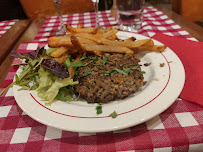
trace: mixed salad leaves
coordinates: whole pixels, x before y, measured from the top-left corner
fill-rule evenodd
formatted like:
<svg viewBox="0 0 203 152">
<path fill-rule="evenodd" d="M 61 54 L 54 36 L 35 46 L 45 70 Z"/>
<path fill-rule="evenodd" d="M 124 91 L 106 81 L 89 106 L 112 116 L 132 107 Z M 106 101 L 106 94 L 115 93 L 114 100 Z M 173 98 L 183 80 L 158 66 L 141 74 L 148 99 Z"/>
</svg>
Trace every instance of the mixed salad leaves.
<svg viewBox="0 0 203 152">
<path fill-rule="evenodd" d="M 35 51 L 34 51 L 27 53 L 21 54 L 15 51 L 11 51 L 11 56 L 25 60 L 25 62 L 16 64 L 14 65 L 19 65 L 22 67 L 22 71 L 20 75 L 15 74 L 15 81 L 2 91 L 0 95 L 1 95 L 7 90 L 14 85 L 18 85 L 22 87 L 18 90 L 37 90 L 38 94 L 39 97 L 47 101 L 46 105 L 50 105 L 55 101 L 53 100 L 70 101 L 76 100 L 72 98 L 74 93 L 73 86 L 79 83 L 77 82 L 79 81 L 73 81 L 73 79 L 69 78 L 69 75 L 67 67 L 63 64 L 60 64 L 47 55 L 55 50 L 51 48 L 49 49 L 39 48 Z"/>
</svg>

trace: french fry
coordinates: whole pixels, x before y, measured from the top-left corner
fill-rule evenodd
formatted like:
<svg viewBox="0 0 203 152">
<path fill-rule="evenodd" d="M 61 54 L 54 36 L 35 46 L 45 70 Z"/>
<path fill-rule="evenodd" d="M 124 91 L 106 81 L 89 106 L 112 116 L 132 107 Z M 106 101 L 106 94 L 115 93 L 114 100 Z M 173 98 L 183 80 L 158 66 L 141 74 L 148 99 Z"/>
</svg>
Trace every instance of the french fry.
<svg viewBox="0 0 203 152">
<path fill-rule="evenodd" d="M 67 34 L 64 36 L 58 36 L 56 38 L 56 36 L 48 38 L 51 40 L 49 41 L 60 41 L 58 40 L 62 41 L 66 40 L 68 37 L 69 39 L 72 34 Z"/>
<path fill-rule="evenodd" d="M 142 46 L 153 46 L 154 44 L 153 40 L 151 38 L 150 40 L 143 44 Z"/>
<path fill-rule="evenodd" d="M 149 39 L 142 40 L 136 41 L 115 41 L 102 38 L 101 39 L 101 40 L 104 45 L 115 46 L 120 46 L 130 48 L 135 48 L 141 46 L 151 40 Z"/>
<path fill-rule="evenodd" d="M 138 46 L 138 51 L 151 51 L 158 52 L 162 52 L 168 47 L 164 45 L 144 45 L 139 47 Z"/>
<path fill-rule="evenodd" d="M 48 42 L 48 46 L 51 47 L 55 47 L 53 48 L 58 47 L 63 47 L 61 46 L 66 47 L 72 47 L 72 42 L 71 44 L 70 37 L 72 35 L 68 34 L 67 35 L 58 37 L 50 37 L 50 41 Z"/>
<path fill-rule="evenodd" d="M 132 37 L 125 39 L 125 41 L 135 41 L 137 39 L 135 37 Z"/>
<path fill-rule="evenodd" d="M 80 23 L 78 23 L 77 26 L 78 29 L 82 29 L 82 24 Z"/>
<path fill-rule="evenodd" d="M 50 37 L 49 40 L 52 41 L 57 41 L 62 37 Z"/>
<path fill-rule="evenodd" d="M 115 34 L 111 36 L 106 39 L 113 40 L 115 41 L 117 38 L 116 34 Z"/>
<path fill-rule="evenodd" d="M 61 47 L 73 47 L 71 42 L 70 39 L 66 41 L 49 41 L 48 44 L 49 47 L 54 47 L 52 48 Z"/>
<path fill-rule="evenodd" d="M 86 39 L 82 37 L 77 37 L 81 44 L 86 44 L 93 45 L 97 44 L 97 43 L 88 39 Z"/>
<path fill-rule="evenodd" d="M 58 40 L 56 41 L 49 41 L 48 44 L 49 47 L 53 47 L 54 48 L 63 46 L 64 47 L 69 47 L 73 48 L 72 41 L 71 43 L 70 37 L 64 37 L 66 36 L 62 37 Z M 93 44 L 97 44 L 96 43 L 88 39 L 86 39 L 82 37 L 77 37 L 81 44 L 91 44 L 89 45 Z"/>
<path fill-rule="evenodd" d="M 62 56 L 58 58 L 55 58 L 53 59 L 60 63 L 62 63 L 68 58 L 69 54 L 68 52 L 67 52 L 62 55 Z"/>
<path fill-rule="evenodd" d="M 99 51 L 94 51 L 94 53 L 98 56 L 103 56 L 104 53 Z"/>
<path fill-rule="evenodd" d="M 99 36 L 103 34 L 104 32 L 105 34 L 105 29 L 103 29 L 99 28 L 95 34 L 95 35 Z"/>
<path fill-rule="evenodd" d="M 71 36 L 70 38 L 72 43 L 75 49 L 76 48 L 79 52 L 79 54 L 82 55 L 83 54 L 85 49 L 81 44 L 78 39 L 74 36 Z"/>
<path fill-rule="evenodd" d="M 131 49 L 134 53 L 134 54 L 138 53 L 139 49 L 137 48 L 133 48 Z"/>
<path fill-rule="evenodd" d="M 70 40 L 70 37 L 74 34 L 66 34 L 68 35 L 61 36 L 59 40 L 58 38 L 58 41 L 65 41 Z"/>
<path fill-rule="evenodd" d="M 95 51 L 102 52 L 117 53 L 123 53 L 128 54 L 130 55 L 134 53 L 132 50 L 126 47 L 116 46 L 100 45 L 82 45 L 85 47 L 86 51 L 95 52 Z"/>
<path fill-rule="evenodd" d="M 88 39 L 97 43 L 100 44 L 101 42 L 100 38 L 96 35 L 85 33 L 75 33 L 77 34 L 73 34 L 77 37 L 82 37 L 86 39 Z"/>
<path fill-rule="evenodd" d="M 113 35 L 114 35 L 119 31 L 116 29 L 112 29 L 108 31 L 109 32 L 104 33 L 99 37 L 104 38 L 106 39 L 112 36 Z"/>
<path fill-rule="evenodd" d="M 69 73 L 69 77 L 72 78 L 74 77 L 76 69 L 78 68 L 76 67 L 71 67 L 71 65 L 68 69 Z M 82 56 L 77 56 L 75 60 L 73 61 L 75 62 L 79 62 L 81 57 Z"/>
<path fill-rule="evenodd" d="M 83 28 L 79 29 L 81 28 L 74 28 L 69 25 L 67 25 L 66 28 L 68 32 L 73 33 L 86 33 L 95 34 L 98 28 L 89 27 Z"/>
<path fill-rule="evenodd" d="M 63 54 L 68 51 L 69 48 L 67 47 L 61 47 L 59 48 L 50 54 L 50 56 L 55 57 L 56 57 L 56 58 L 61 56 Z"/>
<path fill-rule="evenodd" d="M 74 54 L 78 52 L 78 50 L 74 48 L 73 48 L 69 50 L 68 51 L 70 55 Z"/>
</svg>

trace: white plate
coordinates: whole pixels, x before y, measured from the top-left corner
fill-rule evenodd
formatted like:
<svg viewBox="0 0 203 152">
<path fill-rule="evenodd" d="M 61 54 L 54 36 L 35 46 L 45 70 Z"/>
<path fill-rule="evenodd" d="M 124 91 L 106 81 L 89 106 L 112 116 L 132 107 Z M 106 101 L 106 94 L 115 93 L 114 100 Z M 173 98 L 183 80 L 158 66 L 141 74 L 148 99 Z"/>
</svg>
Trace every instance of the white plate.
<svg viewBox="0 0 203 152">
<path fill-rule="evenodd" d="M 142 71 L 145 71 L 144 80 L 148 82 L 145 86 L 136 93 L 127 98 L 123 100 L 118 100 L 107 104 L 103 104 L 103 113 L 99 115 L 96 114 L 96 108 L 97 104 L 87 104 L 86 102 L 82 101 L 65 102 L 59 101 L 55 102 L 50 106 L 45 106 L 45 102 L 40 99 L 37 95 L 37 91 L 17 91 L 20 87 L 15 85 L 13 88 L 14 92 L 14 96 L 20 108 L 32 118 L 41 123 L 54 127 L 69 131 L 81 132 L 85 132 L 89 133 L 94 132 L 102 132 L 113 131 L 118 130 L 137 125 L 150 119 L 159 114 L 168 108 L 177 98 L 181 92 L 184 84 L 185 78 L 185 74 L 183 66 L 180 60 L 173 51 L 168 48 L 162 53 L 149 52 L 147 53 L 139 53 L 138 56 L 141 60 L 141 64 L 152 62 L 152 63 L 149 67 L 142 66 Z M 119 37 L 124 38 L 134 36 L 138 39 L 146 39 L 147 37 L 141 35 L 125 32 L 119 32 L 118 35 Z M 118 117 L 113 119 L 108 115 L 114 111 L 117 111 Z M 161 45 L 161 43 L 155 40 L 154 39 L 155 44 Z M 164 67 L 160 67 L 160 63 L 164 63 Z"/>
</svg>

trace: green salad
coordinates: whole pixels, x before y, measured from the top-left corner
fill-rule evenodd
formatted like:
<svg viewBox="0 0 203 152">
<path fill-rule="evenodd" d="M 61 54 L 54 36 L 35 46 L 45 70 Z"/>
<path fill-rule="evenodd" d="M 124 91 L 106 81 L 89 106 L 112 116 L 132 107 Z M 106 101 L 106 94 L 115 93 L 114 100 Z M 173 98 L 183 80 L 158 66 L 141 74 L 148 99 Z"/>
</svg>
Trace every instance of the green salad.
<svg viewBox="0 0 203 152">
<path fill-rule="evenodd" d="M 18 58 L 26 60 L 24 61 L 26 62 L 16 64 L 13 66 L 19 66 L 23 70 L 22 71 L 19 75 L 15 74 L 15 81 L 2 91 L 0 94 L 1 95 L 7 90 L 14 85 L 18 85 L 22 87 L 18 90 L 35 90 L 38 92 L 38 96 L 43 99 L 47 101 L 46 105 L 50 105 L 56 100 L 67 101 L 71 101 L 75 100 L 73 97 L 74 91 L 73 86 L 79 83 L 77 82 L 79 81 L 73 81 L 73 79 L 69 78 L 69 76 L 67 68 L 65 64 L 61 64 L 54 60 L 48 55 L 56 49 L 51 48 L 47 49 L 47 50 L 43 48 L 38 48 L 37 50 L 32 52 L 21 54 L 18 53 L 14 51 L 11 52 L 11 55 Z"/>
</svg>

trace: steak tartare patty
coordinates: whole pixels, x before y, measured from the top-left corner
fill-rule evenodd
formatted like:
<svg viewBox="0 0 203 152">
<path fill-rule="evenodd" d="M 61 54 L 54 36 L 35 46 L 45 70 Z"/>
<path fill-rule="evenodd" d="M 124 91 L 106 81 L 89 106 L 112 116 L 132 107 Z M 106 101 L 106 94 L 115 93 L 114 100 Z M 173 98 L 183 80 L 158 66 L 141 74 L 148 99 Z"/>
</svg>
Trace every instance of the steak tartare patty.
<svg viewBox="0 0 203 152">
<path fill-rule="evenodd" d="M 140 68 L 139 61 L 134 55 L 118 54 L 107 54 L 100 57 L 89 57 L 82 61 L 85 66 L 78 68 L 78 72 L 76 78 L 79 82 L 79 84 L 75 86 L 76 92 L 80 93 L 80 96 L 86 99 L 88 103 L 107 103 L 113 100 L 118 99 L 122 99 L 137 91 L 139 87 L 143 86 L 143 80 L 144 78 Z"/>
</svg>

